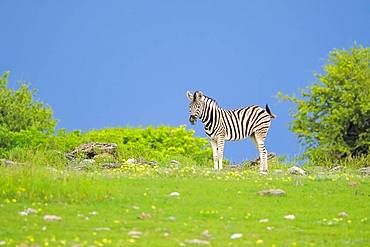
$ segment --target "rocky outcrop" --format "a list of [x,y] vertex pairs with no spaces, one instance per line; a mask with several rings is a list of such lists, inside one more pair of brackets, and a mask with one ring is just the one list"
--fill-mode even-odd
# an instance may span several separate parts
[[66,157],[74,159],[77,158],[82,158],[91,159],[98,155],[104,154],[115,155],[117,151],[117,145],[118,144],[114,143],[90,142],[92,143],[81,144],[70,152],[66,154]]

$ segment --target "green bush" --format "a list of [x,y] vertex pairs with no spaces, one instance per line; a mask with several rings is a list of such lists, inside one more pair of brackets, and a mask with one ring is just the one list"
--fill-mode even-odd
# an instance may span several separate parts
[[31,129],[46,133],[53,133],[57,122],[52,118],[52,109],[40,102],[34,100],[35,90],[30,89],[26,84],[21,83],[19,88],[16,91],[7,87],[9,72],[5,72],[0,78],[0,126],[14,132],[18,132]]
[[348,50],[335,50],[330,52],[328,62],[323,68],[324,73],[316,75],[317,81],[311,86],[301,92],[301,97],[283,95],[279,93],[280,98],[293,102],[296,106],[297,110],[290,112],[294,119],[291,123],[291,130],[298,135],[300,142],[307,147],[305,154],[314,162],[325,159],[330,161],[343,159],[347,157],[365,156],[369,155],[370,145],[370,71],[369,63],[370,55],[370,48],[365,48],[361,46],[356,46]]
[[11,150],[17,148],[21,148],[33,150],[43,147],[50,141],[51,135],[40,131],[36,129],[32,128],[32,129],[21,130],[17,132],[12,131],[8,129],[8,128],[4,126],[0,126],[0,157],[4,157]]
[[48,148],[53,148],[67,152],[80,144],[90,142],[113,142],[118,144],[119,155],[119,159],[137,158],[141,156],[147,160],[155,160],[159,162],[166,161],[173,159],[185,159],[189,162],[203,164],[211,161],[212,156],[210,147],[208,145],[208,141],[204,138],[198,138],[194,137],[194,131],[187,130],[185,126],[175,127],[162,126],[158,127],[136,128],[117,128],[94,130],[83,133],[77,131],[69,132],[62,130],[55,136],[51,138],[47,144]]

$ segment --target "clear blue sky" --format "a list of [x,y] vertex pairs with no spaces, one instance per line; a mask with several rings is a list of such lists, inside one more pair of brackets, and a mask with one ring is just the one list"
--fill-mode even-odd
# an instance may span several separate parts
[[[369,47],[370,35],[370,1],[320,1],[208,1],[202,0],[188,1],[81,1],[1,0],[0,72],[11,70],[10,80],[14,86],[17,80],[26,81],[39,90],[38,97],[52,107],[60,128],[87,130],[118,126],[177,125],[185,124],[195,129],[198,136],[205,136],[200,122],[195,127],[188,124],[188,104],[185,91],[199,89],[216,100],[225,108],[235,108],[252,104],[262,105],[269,103],[271,109],[279,117],[273,122],[267,141],[268,150],[282,155],[293,156],[302,152],[297,139],[288,129],[289,116],[288,111],[291,105],[277,100],[275,96],[280,91],[291,94],[314,82],[313,72],[320,72],[329,51],[335,48],[350,48],[355,42]],[[225,157],[235,162],[256,157],[258,153],[249,140],[235,143],[226,143]]]

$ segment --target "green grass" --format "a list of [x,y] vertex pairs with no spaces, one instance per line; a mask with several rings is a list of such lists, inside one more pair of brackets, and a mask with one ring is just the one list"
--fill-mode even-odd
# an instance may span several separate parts
[[[193,239],[206,240],[213,246],[369,246],[370,189],[369,178],[350,170],[338,173],[331,173],[326,170],[312,172],[306,176],[294,176],[285,174],[274,174],[273,167],[269,176],[261,176],[254,170],[237,170],[217,172],[205,168],[183,167],[179,169],[168,167],[150,168],[145,166],[127,167],[113,171],[99,171],[79,172],[68,169],[25,165],[18,167],[0,167],[0,243],[12,246],[24,244],[46,246],[120,246],[172,246],[191,245],[186,242]],[[258,195],[258,191],[269,188],[280,188],[287,192],[287,196],[277,197],[266,197]],[[47,222],[42,219],[46,213],[61,216],[63,220],[56,222]],[[37,214],[22,216],[19,213],[27,208],[34,208],[38,210]],[[127,234],[133,230],[142,232],[142,236],[136,240]],[[242,238],[233,240],[229,237],[235,233],[243,233]],[[296,220],[285,220],[284,215],[295,214]],[[341,219],[337,214],[344,210],[349,216]],[[175,197],[168,195],[174,191],[179,192],[181,196]],[[259,219],[269,218],[268,223],[260,223]],[[201,235],[206,229],[209,233],[209,238]],[[102,227],[110,229],[98,231]],[[147,216],[141,219],[142,212]]]

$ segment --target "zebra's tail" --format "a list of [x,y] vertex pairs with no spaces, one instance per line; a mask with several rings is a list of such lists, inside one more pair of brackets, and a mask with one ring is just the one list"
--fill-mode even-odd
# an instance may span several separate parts
[[277,117],[275,114],[273,114],[268,106],[268,105],[267,103],[265,108],[267,112],[271,117],[273,119]]

